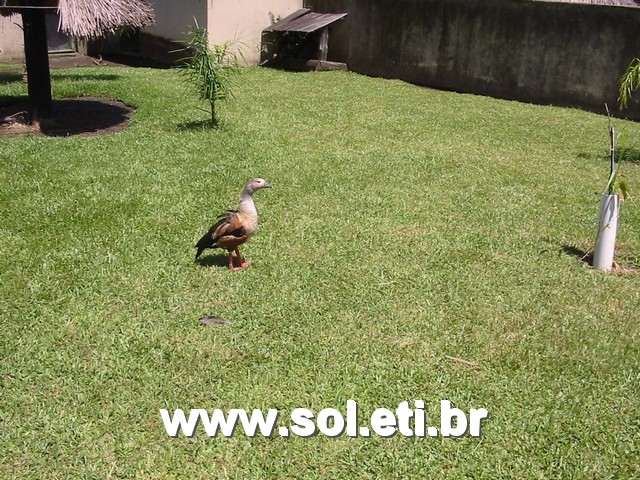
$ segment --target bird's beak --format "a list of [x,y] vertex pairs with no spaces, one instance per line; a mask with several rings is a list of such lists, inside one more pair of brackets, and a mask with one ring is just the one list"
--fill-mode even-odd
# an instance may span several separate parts
[[270,184],[266,183],[263,185],[263,188],[272,188],[272,186]]

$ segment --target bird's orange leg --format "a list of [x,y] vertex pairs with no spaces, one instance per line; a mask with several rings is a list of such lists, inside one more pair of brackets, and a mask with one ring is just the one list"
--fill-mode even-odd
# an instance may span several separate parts
[[238,261],[239,265],[238,269],[247,267],[252,263],[250,262],[246,262],[241,255],[237,246],[235,249],[235,251]]
[[233,258],[232,251],[229,251],[228,254],[228,260],[227,258],[228,268],[232,270],[234,270],[235,269],[233,265]]

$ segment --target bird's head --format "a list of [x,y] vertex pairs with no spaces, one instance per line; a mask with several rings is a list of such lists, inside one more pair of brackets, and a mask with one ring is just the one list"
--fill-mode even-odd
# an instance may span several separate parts
[[271,185],[267,183],[264,179],[260,178],[254,178],[247,184],[244,190],[247,193],[252,194],[261,189],[266,188],[271,188]]

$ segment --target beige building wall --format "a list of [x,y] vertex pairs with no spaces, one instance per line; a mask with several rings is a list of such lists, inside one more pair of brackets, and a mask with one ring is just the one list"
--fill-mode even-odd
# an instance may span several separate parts
[[[206,28],[209,34],[209,43],[220,44],[230,40],[242,54],[239,58],[241,63],[255,65],[259,62],[261,37],[262,30],[271,24],[271,19],[286,16],[303,7],[303,0],[148,0],[155,13],[156,21],[154,25],[142,29],[141,31],[145,36],[145,47],[141,53],[152,55],[168,51],[171,46],[171,41],[183,41],[187,38],[185,34],[196,21],[200,27]],[[153,43],[157,45],[154,53],[147,48]]]
[[[227,41],[235,42],[236,46],[242,51],[241,61],[250,65],[255,65],[259,62],[261,35],[262,30],[271,24],[271,18],[282,18],[303,7],[303,0],[173,0],[148,0],[155,12],[156,24],[141,30],[145,33],[166,40],[185,40],[185,34],[194,23],[194,18],[201,27],[207,27],[210,43],[217,44]],[[11,17],[0,17],[0,61],[21,61],[24,56],[22,31],[20,25],[22,20],[18,14]]]
[[261,31],[271,24],[271,19],[284,17],[303,7],[303,0],[208,0],[209,7],[207,28],[209,33],[209,41],[215,45],[229,41],[235,42],[242,53],[241,62],[251,65],[258,64],[260,57]]
[[9,17],[0,16],[0,62],[9,62],[22,61],[24,58],[24,54],[23,33],[21,27],[21,15],[13,15]]

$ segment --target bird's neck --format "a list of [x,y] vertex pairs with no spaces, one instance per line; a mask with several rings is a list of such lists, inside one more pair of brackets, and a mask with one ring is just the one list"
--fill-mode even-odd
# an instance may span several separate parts
[[257,215],[257,212],[253,198],[251,194],[244,192],[243,193],[240,198],[238,206],[239,211],[245,214],[250,214]]

